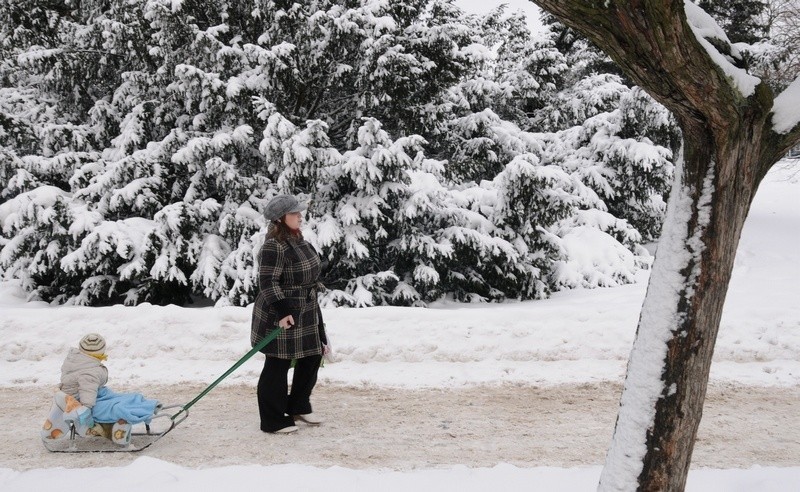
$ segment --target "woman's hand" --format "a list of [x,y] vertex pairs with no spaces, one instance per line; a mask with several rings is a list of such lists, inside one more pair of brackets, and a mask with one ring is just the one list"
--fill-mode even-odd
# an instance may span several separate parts
[[292,315],[288,315],[280,320],[278,324],[279,326],[280,327],[284,329],[288,329],[292,327],[295,323],[294,319]]

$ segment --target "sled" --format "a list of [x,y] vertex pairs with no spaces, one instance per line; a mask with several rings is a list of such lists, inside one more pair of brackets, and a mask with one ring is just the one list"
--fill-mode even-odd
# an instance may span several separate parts
[[183,405],[162,406],[148,424],[143,423],[134,425],[131,431],[131,438],[129,443],[125,445],[114,444],[109,438],[97,436],[82,437],[76,433],[74,423],[70,423],[68,437],[57,439],[42,438],[44,446],[48,451],[58,453],[102,453],[125,452],[138,452],[147,448],[171,431],[188,417],[188,413]]
[[277,328],[256,345],[221,376],[207,387],[191,401],[183,405],[179,404],[161,407],[157,413],[152,416],[150,424],[135,424],[132,429],[130,443],[123,445],[116,444],[104,437],[82,437],[76,433],[74,423],[70,423],[68,436],[61,439],[54,439],[42,438],[44,446],[49,452],[66,453],[102,453],[125,452],[138,452],[146,449],[170,432],[188,417],[188,409],[196,403],[224,379],[260,350],[277,337],[281,330]]

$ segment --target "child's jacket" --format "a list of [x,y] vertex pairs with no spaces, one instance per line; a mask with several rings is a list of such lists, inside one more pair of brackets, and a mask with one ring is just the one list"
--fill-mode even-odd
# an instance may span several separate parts
[[108,370],[98,359],[82,352],[76,348],[71,348],[61,368],[61,381],[60,390],[78,399],[82,405],[90,408],[95,405],[98,389],[106,384],[108,380]]

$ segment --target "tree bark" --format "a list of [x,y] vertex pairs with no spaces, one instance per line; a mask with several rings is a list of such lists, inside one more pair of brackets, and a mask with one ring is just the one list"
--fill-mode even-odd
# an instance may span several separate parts
[[615,431],[599,486],[600,490],[683,491],[706,393],[709,372],[722,311],[742,227],[759,183],[769,169],[800,137],[800,124],[786,134],[776,134],[772,128],[771,114],[774,97],[767,85],[759,82],[753,94],[746,95],[713,60],[688,26],[683,0],[531,0],[558,17],[562,22],[587,36],[617,62],[628,76],[674,113],[684,134],[683,150],[676,163],[676,177],[629,364]]

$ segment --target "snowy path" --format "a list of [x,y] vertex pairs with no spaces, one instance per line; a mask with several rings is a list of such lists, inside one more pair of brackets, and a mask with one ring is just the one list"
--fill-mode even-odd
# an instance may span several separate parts
[[[239,385],[218,387],[192,408],[189,419],[158,443],[142,453],[64,455],[47,453],[35,434],[49,406],[47,391],[31,386],[0,389],[0,414],[7,425],[0,426],[0,467],[18,470],[66,467],[126,466],[142,455],[189,467],[215,467],[237,464],[272,464],[291,463],[330,467],[408,470],[458,464],[488,467],[504,462],[522,467],[601,465],[613,429],[620,389],[619,385],[608,383],[536,388],[510,385],[453,390],[413,390],[319,386],[314,395],[315,410],[329,420],[320,428],[303,427],[297,435],[281,436],[263,434],[258,430],[254,387]],[[800,462],[799,387],[767,388],[717,385],[710,388],[693,460],[694,467],[745,468],[753,466],[795,466]],[[151,388],[147,395],[166,401],[189,402],[203,387],[182,385]]]

